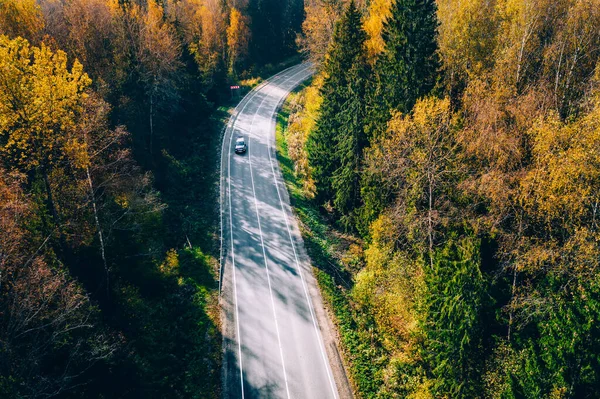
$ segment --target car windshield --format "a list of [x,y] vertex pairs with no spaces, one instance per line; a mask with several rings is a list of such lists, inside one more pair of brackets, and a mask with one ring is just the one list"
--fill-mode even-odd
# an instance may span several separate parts
[[244,140],[242,139],[237,139],[236,141],[236,145],[244,145]]

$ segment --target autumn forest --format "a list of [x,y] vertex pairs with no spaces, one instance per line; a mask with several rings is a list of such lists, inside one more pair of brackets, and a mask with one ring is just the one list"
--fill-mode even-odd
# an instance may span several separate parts
[[347,375],[356,398],[554,398],[600,398],[600,116],[600,0],[0,0],[0,398],[220,398],[222,343],[219,314],[219,165],[222,131],[232,108],[242,98],[229,88],[241,84],[241,95],[278,71],[306,60],[314,65],[316,74],[286,100],[278,129],[278,155],[322,296],[335,325]]
[[222,126],[231,102],[230,84],[274,73],[280,63],[296,55],[295,39],[302,23],[303,3],[296,1],[281,1],[156,0],[0,0],[0,398],[136,398],[217,397],[220,383],[220,337],[217,305],[218,215],[217,154]]
[[318,276],[322,292],[334,310],[351,381],[361,398],[594,398],[600,397],[600,234],[597,217],[600,194],[600,2],[593,0],[373,0],[308,2],[300,46],[320,68],[312,83],[290,99],[288,125],[284,134],[297,185],[296,207],[305,227],[304,235],[312,257],[324,260]]

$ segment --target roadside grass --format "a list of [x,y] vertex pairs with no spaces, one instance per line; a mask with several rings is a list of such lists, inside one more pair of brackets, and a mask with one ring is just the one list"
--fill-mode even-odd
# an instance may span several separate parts
[[[357,238],[342,233],[333,226],[319,210],[317,205],[305,196],[302,179],[294,173],[294,162],[289,158],[286,137],[288,122],[290,115],[290,97],[287,98],[277,117],[276,137],[277,157],[290,197],[291,205],[298,220],[301,232],[324,302],[334,317],[334,322],[339,332],[341,349],[356,397],[373,398],[387,397],[379,391],[384,379],[384,370],[389,361],[390,356],[378,341],[375,323],[367,313],[360,311],[352,299],[353,273],[357,271],[352,265],[352,256],[349,250],[353,244],[361,245]],[[301,86],[296,92],[301,90],[306,86]]]

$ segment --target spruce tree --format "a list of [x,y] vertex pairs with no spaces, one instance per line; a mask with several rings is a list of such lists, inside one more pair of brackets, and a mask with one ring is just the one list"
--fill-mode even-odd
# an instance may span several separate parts
[[[315,131],[310,134],[307,144],[310,162],[317,189],[317,199],[321,202],[325,202],[334,198],[333,176],[337,171],[336,186],[338,190],[343,189],[343,176],[349,169],[339,170],[343,163],[340,158],[348,158],[348,149],[355,155],[360,147],[351,143],[356,137],[357,128],[362,131],[362,122],[355,120],[351,127],[347,126],[358,115],[362,115],[362,111],[353,115],[349,107],[360,107],[362,89],[356,87],[356,78],[363,73],[357,72],[362,69],[356,65],[364,63],[364,43],[366,39],[366,35],[362,28],[361,15],[352,0],[346,11],[337,24],[329,51],[324,66],[325,79],[321,92],[323,99]],[[336,201],[345,208],[346,199]],[[350,166],[348,162],[343,162],[353,170],[357,170],[354,166]]]
[[465,399],[477,397],[480,390],[481,372],[483,368],[483,354],[482,341],[483,333],[482,316],[489,305],[488,288],[486,278],[481,269],[480,244],[478,239],[469,236],[463,239],[451,238],[444,247],[435,254],[431,265],[425,263],[424,272],[425,287],[420,297],[420,324],[422,335],[419,346],[419,353],[428,377],[432,382],[430,389],[434,397],[444,397]]
[[385,45],[384,51],[376,62],[374,78],[370,86],[369,100],[370,106],[369,121],[367,129],[370,135],[376,135],[384,130],[392,110],[397,110],[403,113],[407,113],[411,111],[417,99],[430,93],[437,81],[440,62],[438,54],[437,37],[438,22],[437,17],[437,8],[435,0],[396,0],[391,9],[391,15],[384,25],[382,35]]
[[335,138],[335,156],[339,166],[332,175],[332,186],[334,193],[333,203],[335,210],[342,214],[341,223],[347,230],[355,225],[354,211],[360,204],[360,171],[363,159],[363,150],[368,143],[364,129],[364,125],[366,108],[364,102],[365,91],[368,72],[366,57],[361,54],[348,74],[349,80],[346,93],[347,97],[343,108],[338,116],[340,123],[340,129]]
[[[384,50],[375,63],[374,70],[367,84],[365,132],[371,142],[385,133],[392,111],[399,111],[405,114],[411,112],[417,100],[429,94],[434,88],[437,82],[440,65],[437,42],[437,8],[435,0],[396,0],[390,11],[391,15],[384,23],[382,35],[384,42]],[[361,195],[363,204],[357,226],[361,232],[366,232],[379,213],[388,206],[392,199],[389,194],[381,190],[377,176],[362,175]]]

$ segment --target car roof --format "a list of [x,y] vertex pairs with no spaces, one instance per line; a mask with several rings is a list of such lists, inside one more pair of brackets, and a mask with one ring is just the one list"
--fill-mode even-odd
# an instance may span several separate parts
[[236,142],[241,142],[239,141],[243,142],[244,140],[244,138],[242,137],[238,137],[236,140]]

